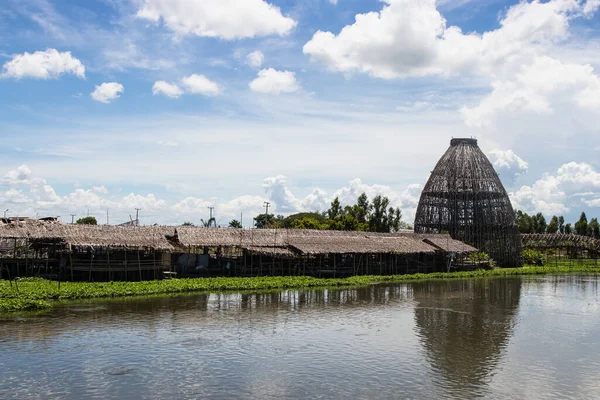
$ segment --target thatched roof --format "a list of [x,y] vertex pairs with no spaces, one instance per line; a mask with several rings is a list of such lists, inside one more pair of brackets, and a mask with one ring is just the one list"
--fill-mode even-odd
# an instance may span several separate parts
[[0,238],[7,239],[27,239],[34,241],[42,242],[51,240],[64,242],[65,246],[78,247],[100,247],[166,250],[172,250],[173,246],[167,241],[163,227],[130,227],[108,226],[76,225],[67,225],[59,223],[30,220],[5,224],[0,222]]
[[431,253],[437,251],[470,252],[477,250],[444,234],[428,235],[402,232],[386,234],[382,233],[285,229],[246,229],[158,226],[149,227],[129,226],[109,226],[67,225],[55,222],[29,220],[5,224],[0,222],[0,239],[26,239],[40,243],[54,242],[63,244],[67,247],[101,247],[177,251],[177,249],[212,247],[218,246],[245,249],[256,254],[267,254],[285,256],[295,253],[304,254],[341,254],[345,253],[372,254]]
[[433,246],[440,250],[447,252],[458,253],[470,253],[479,251],[476,248],[458,240],[453,239],[447,234],[423,234],[419,236],[421,236],[424,242]]
[[[244,248],[249,247],[277,247],[282,248],[289,247],[301,254],[320,254],[367,253],[432,253],[437,250],[443,249],[424,242],[422,236],[407,232],[390,234],[363,232],[335,231],[292,229],[253,229],[249,230],[224,228],[176,227],[177,233],[176,239],[182,246],[191,247],[214,246],[227,246]],[[449,240],[454,244],[462,242],[452,240],[449,235],[435,235]],[[472,249],[469,245],[465,247]]]
[[255,255],[261,255],[283,257],[293,257],[295,254],[287,247],[268,247],[250,246],[246,246],[242,248]]

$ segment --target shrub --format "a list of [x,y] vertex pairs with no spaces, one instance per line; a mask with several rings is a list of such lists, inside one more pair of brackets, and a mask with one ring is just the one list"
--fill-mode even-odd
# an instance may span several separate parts
[[524,249],[522,252],[522,259],[524,264],[542,266],[546,263],[546,259],[545,255],[540,252],[536,250],[530,249]]

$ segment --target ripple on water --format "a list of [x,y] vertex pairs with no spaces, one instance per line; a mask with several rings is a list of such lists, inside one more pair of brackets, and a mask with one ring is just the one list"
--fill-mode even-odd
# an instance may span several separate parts
[[59,308],[42,317],[8,320],[0,323],[0,399],[51,398],[109,398],[134,399],[191,398],[443,398],[592,398],[598,391],[600,328],[597,278],[569,279],[548,277],[532,279],[490,279],[483,281],[432,282],[407,285],[381,285],[363,289],[287,291],[266,294],[177,296],[172,298],[133,299]]

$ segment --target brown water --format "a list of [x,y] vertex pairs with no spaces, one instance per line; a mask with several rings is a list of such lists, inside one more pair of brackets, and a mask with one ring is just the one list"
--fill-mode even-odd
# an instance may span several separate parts
[[376,286],[357,290],[315,290],[243,295],[201,295],[115,301],[63,306],[44,316],[0,320],[0,399],[56,398],[183,399],[207,398],[363,398],[367,399],[402,398],[600,398],[600,317],[599,278],[595,276],[564,276],[558,277],[476,280]]

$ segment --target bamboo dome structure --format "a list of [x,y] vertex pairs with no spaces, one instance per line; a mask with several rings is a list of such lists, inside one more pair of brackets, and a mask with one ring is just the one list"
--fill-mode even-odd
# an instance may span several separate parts
[[414,226],[417,233],[449,233],[451,237],[469,244],[488,253],[501,267],[516,267],[521,265],[521,241],[512,206],[508,195],[491,163],[478,146],[475,138],[457,138],[451,140],[450,146],[438,162],[425,186],[420,198],[416,214]]

